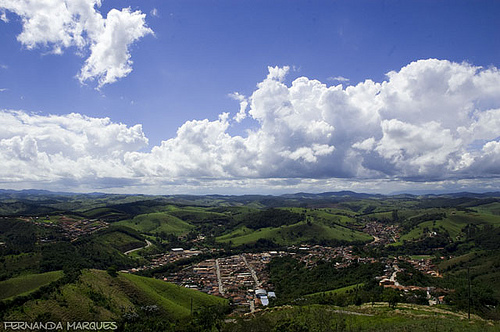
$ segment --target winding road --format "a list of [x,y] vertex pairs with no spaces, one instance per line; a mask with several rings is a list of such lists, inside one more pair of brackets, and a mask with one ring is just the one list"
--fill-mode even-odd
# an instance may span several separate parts
[[146,248],[152,245],[152,243],[148,240],[146,238],[145,243],[146,241],[146,246],[133,249],[125,252],[125,253],[123,254],[128,255],[133,252],[139,250]]

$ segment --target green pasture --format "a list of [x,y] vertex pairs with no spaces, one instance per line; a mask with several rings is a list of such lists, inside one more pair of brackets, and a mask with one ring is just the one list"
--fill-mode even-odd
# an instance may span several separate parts
[[364,286],[364,283],[359,283],[357,284],[352,285],[344,287],[343,287],[328,291],[314,293],[306,295],[304,296],[308,297],[326,295],[341,294]]
[[114,224],[130,227],[142,233],[152,234],[164,232],[170,234],[181,235],[187,233],[195,227],[178,218],[163,212],[156,213],[152,213],[139,215],[130,220],[123,220]]
[[53,271],[49,272],[40,274],[28,274],[13,278],[2,281],[0,281],[0,300],[10,299],[21,295],[26,295],[53,281],[57,280],[63,276],[63,271]]

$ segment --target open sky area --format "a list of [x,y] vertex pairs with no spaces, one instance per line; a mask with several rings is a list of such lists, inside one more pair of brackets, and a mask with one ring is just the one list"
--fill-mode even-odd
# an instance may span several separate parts
[[413,192],[500,191],[500,1],[390,1],[200,0],[0,0],[0,189],[45,189],[54,191],[165,194],[271,194],[349,190],[374,193]]

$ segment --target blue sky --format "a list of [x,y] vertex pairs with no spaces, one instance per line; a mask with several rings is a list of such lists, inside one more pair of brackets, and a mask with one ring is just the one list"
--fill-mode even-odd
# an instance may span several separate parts
[[[0,176],[0,183],[9,188],[44,188],[58,190],[162,193],[175,192],[218,193],[320,191],[340,189],[387,192],[413,189],[434,190],[498,190],[500,150],[498,127],[500,100],[496,93],[500,60],[500,2],[496,1],[111,1],[79,0],[80,7],[67,6],[64,0],[50,0],[41,5],[35,0],[18,1],[0,0],[0,107],[8,133],[0,136],[0,154],[7,167]],[[133,62],[125,72],[117,59],[128,55]],[[93,25],[74,19],[76,14],[100,22]],[[94,66],[84,78],[82,69],[91,58]],[[37,26],[46,11],[56,17]],[[55,8],[60,8],[64,25],[58,25]],[[240,102],[246,103],[240,120],[233,118],[240,110]],[[108,54],[113,60],[99,71]],[[112,21],[112,14],[121,13],[121,19]],[[112,25],[109,39],[101,38]],[[432,96],[438,90],[447,98]],[[71,118],[76,128],[64,124]],[[84,27],[81,33],[68,27]],[[107,81],[102,77],[119,72]],[[341,83],[341,93],[332,90]],[[318,83],[316,90],[304,89]],[[63,171],[72,165],[74,173]],[[78,122],[69,113],[78,114]],[[417,92],[414,82],[421,84]],[[97,121],[108,117],[110,122]]]

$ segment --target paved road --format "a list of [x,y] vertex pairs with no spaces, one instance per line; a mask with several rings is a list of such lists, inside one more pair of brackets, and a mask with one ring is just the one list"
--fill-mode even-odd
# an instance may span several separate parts
[[256,273],[252,267],[249,264],[243,254],[240,256],[244,262],[247,267],[250,271],[255,283],[255,287],[257,288],[261,286],[261,284],[258,279]]
[[146,244],[146,246],[137,248],[135,249],[130,250],[125,252],[124,254],[127,255],[135,251],[143,249],[148,247],[152,245],[152,244],[149,240],[145,240]]
[[215,262],[216,264],[216,271],[218,282],[219,287],[219,291],[221,295],[224,295],[224,290],[222,285],[222,281],[220,273],[219,261],[218,257]]
[[390,278],[390,281],[394,282],[395,287],[396,286],[399,286],[399,284],[396,278],[397,277],[397,273],[400,271],[394,271]]

